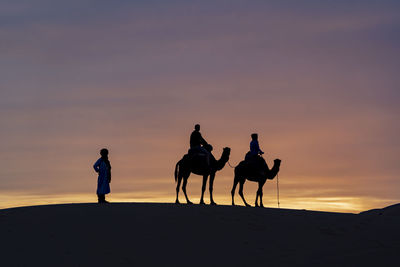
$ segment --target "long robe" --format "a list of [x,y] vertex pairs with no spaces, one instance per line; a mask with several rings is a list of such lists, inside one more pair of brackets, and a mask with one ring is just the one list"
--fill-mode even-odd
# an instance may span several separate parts
[[110,188],[109,183],[111,171],[106,164],[101,157],[95,163],[93,167],[98,174],[97,193],[98,195],[102,195],[110,193]]

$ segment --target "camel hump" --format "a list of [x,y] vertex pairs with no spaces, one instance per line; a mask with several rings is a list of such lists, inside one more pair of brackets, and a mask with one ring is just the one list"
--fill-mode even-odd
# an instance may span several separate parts
[[237,174],[243,172],[243,171],[247,166],[246,162],[244,160],[240,162],[239,162],[237,166],[236,166],[234,170],[235,174]]
[[246,156],[245,160],[240,163],[240,168],[244,170],[247,172],[256,174],[260,173],[264,173],[269,170],[268,166],[264,158],[260,156],[247,153]]
[[200,146],[196,147],[194,147],[189,149],[188,151],[188,155],[194,157],[192,156],[198,155],[203,156],[201,155],[206,156],[210,153],[206,150],[206,149]]

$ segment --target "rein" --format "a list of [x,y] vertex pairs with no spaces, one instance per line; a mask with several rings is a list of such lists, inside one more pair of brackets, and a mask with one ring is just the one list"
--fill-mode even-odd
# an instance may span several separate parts
[[279,193],[279,172],[277,175],[277,198],[278,208],[280,208]]
[[229,166],[229,167],[234,168],[235,168],[239,165],[233,166],[231,165],[229,161],[227,162]]

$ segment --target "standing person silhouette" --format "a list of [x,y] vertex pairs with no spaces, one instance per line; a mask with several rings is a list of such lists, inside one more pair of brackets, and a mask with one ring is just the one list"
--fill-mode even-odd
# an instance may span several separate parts
[[109,160],[108,157],[109,152],[106,148],[102,148],[100,152],[101,157],[96,161],[93,167],[94,169],[98,174],[97,193],[98,199],[98,203],[107,203],[109,202],[105,200],[105,195],[109,193],[110,193],[110,187],[109,183],[111,182],[111,165]]

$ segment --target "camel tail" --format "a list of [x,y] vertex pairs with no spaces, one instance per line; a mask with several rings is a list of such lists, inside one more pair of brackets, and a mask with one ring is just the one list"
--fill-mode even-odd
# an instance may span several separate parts
[[175,179],[175,182],[177,182],[178,172],[179,172],[179,168],[181,161],[182,160],[178,161],[175,167],[174,175]]

